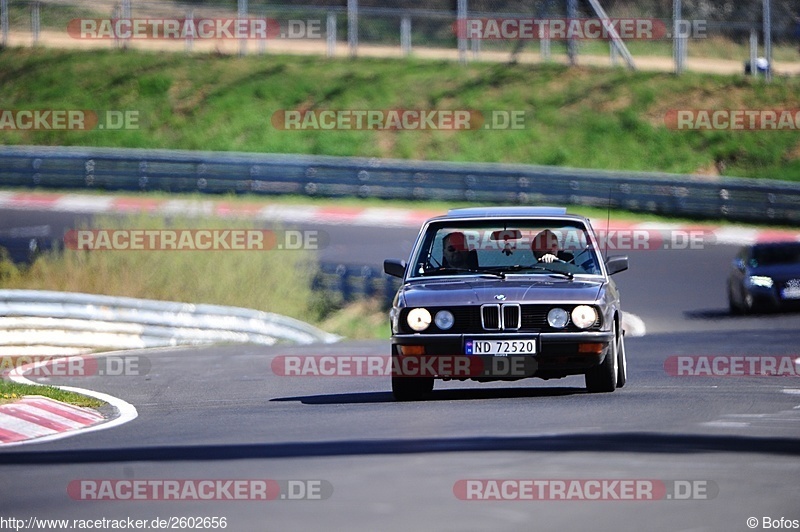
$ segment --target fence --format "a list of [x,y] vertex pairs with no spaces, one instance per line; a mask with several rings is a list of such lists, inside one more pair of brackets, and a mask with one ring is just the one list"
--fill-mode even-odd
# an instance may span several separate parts
[[[718,1],[666,3],[653,0],[643,2],[554,0],[472,0],[411,2],[306,0],[305,5],[268,3],[250,0],[166,2],[130,0],[0,0],[0,30],[3,44],[106,47],[141,46],[176,50],[238,53],[300,52],[333,55],[407,55],[434,56],[461,60],[478,59],[524,61],[567,61],[571,63],[637,64],[680,72],[687,66],[687,57],[708,58],[706,63],[694,62],[691,67],[742,72],[743,64],[761,55],[778,63],[800,61],[797,45],[800,38],[800,9],[794,3],[767,0],[736,3]],[[159,30],[147,25],[147,38],[95,38],[81,31],[80,20],[126,21],[130,19],[198,21],[206,19],[241,19],[249,17],[266,19],[272,23],[265,34],[233,35],[224,31],[207,38],[190,33],[167,39],[154,37]],[[579,31],[548,31],[550,21],[601,19],[608,17],[616,21],[634,19],[654,24],[650,32],[627,34],[618,26],[613,32],[590,33],[585,25],[574,26]],[[467,20],[478,24],[489,21],[514,20],[549,21],[528,33],[476,31],[466,31]]]
[[217,193],[290,194],[314,197],[355,197],[410,200],[462,201],[528,205],[547,204],[595,206],[682,217],[794,225],[800,224],[800,184],[762,179],[709,179],[696,176],[656,173],[618,172],[521,165],[427,162],[323,156],[94,148],[38,147],[0,147],[0,186],[114,190]]
[[321,263],[318,271],[313,280],[312,287],[315,291],[322,293],[331,299],[330,303],[335,305],[345,303],[349,303],[359,299],[375,299],[380,300],[384,308],[390,308],[395,294],[401,285],[401,280],[387,275],[376,265],[366,265],[334,263]]

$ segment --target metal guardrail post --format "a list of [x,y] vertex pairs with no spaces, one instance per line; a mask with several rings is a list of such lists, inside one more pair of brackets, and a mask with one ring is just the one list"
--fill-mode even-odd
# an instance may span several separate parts
[[750,32],[749,44],[750,54],[750,75],[754,77],[754,78],[758,76],[757,60],[758,56],[758,42],[757,31],[754,27]]
[[771,31],[772,27],[771,22],[771,0],[763,0],[763,21],[764,43],[764,51],[767,62],[767,68],[765,74],[765,78],[768,83],[772,80],[772,72],[773,68],[772,59],[772,46]]
[[[239,20],[246,19],[248,15],[248,0],[238,0],[238,16]],[[239,41],[239,55],[243,56],[247,55],[247,39],[242,37]]]
[[348,33],[348,40],[349,54],[351,58],[357,58],[359,37],[358,34],[358,0],[347,0]]
[[[567,42],[567,53],[570,65],[574,67],[577,63],[577,44],[574,38],[570,36]],[[566,16],[569,21],[577,18],[577,9],[576,0],[567,0],[566,5]]]
[[336,14],[330,11],[327,15],[326,31],[327,49],[327,58],[335,57],[336,52],[337,32],[337,21]]
[[2,34],[2,40],[0,43],[5,48],[8,44],[9,24],[8,4],[8,0],[0,0],[0,31]]
[[[263,55],[266,53],[268,45],[268,41],[271,36],[269,34],[269,30],[267,27],[267,31],[264,37],[260,37],[258,40],[258,54]],[[267,20],[267,14],[265,10],[261,14],[261,19]],[[273,37],[274,38],[279,38],[280,34]]]
[[410,55],[411,51],[411,19],[409,15],[403,15],[401,19],[401,47],[403,55],[406,56]]
[[31,27],[33,43],[34,46],[38,45],[40,38],[40,2],[36,1],[31,3]]
[[681,0],[673,0],[673,57],[675,65],[675,73],[679,75],[683,73],[684,68],[683,59],[683,54],[681,50],[682,42],[680,35],[681,35],[682,14],[682,5]]
[[[193,32],[187,32],[186,36],[185,47],[187,53],[191,53],[193,50]],[[194,10],[189,10],[187,14],[187,20],[189,24],[194,25]]]
[[551,58],[551,42],[548,30],[546,29],[544,24],[539,26],[540,52],[541,59],[545,62],[549,62]]
[[[131,0],[122,0],[121,9],[121,18],[129,21],[132,17]],[[122,48],[127,50],[129,42],[128,39],[122,39]]]
[[462,65],[467,63],[466,53],[467,45],[467,37],[465,34],[467,30],[467,17],[468,9],[467,0],[458,0],[457,7],[457,24],[456,22],[458,45],[458,53],[459,61]]

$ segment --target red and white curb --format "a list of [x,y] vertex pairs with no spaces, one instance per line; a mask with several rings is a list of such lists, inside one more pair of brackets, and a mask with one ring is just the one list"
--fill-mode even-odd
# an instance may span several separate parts
[[[397,208],[296,205],[255,202],[232,202],[224,200],[203,200],[142,198],[107,195],[93,195],[72,193],[20,192],[0,191],[0,209],[43,209],[61,212],[82,213],[140,213],[197,216],[201,215],[276,221],[286,223],[307,223],[377,227],[399,227],[418,228],[426,219],[445,213],[441,211],[405,209]],[[612,220],[609,230],[673,231],[686,233],[701,232],[718,244],[743,245],[764,241],[783,240],[800,241],[800,231],[755,228],[747,226],[700,224],[678,224],[659,222],[631,222]],[[606,227],[606,220],[593,220],[596,231]]]
[[41,396],[26,396],[16,402],[0,405],[0,446],[77,430],[99,423],[105,420],[104,416],[97,411],[68,404]]
[[[101,392],[68,386],[55,386],[59,389],[91,397],[109,404],[115,412],[115,417],[109,419],[94,410],[70,405],[40,396],[26,396],[16,402],[0,405],[0,448],[31,443],[40,443],[60,439],[80,433],[84,433],[107,429],[124,424],[138,417],[138,412],[134,406],[119,398]],[[44,365],[62,363],[65,358],[56,358],[23,365],[13,369],[6,376],[10,381],[35,386],[44,385],[30,380],[24,376],[26,372]],[[108,352],[97,356],[113,354],[115,352]]]

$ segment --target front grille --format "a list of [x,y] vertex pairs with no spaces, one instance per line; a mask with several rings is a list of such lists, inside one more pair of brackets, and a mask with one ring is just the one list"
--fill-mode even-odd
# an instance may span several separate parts
[[520,305],[516,304],[508,304],[502,305],[503,323],[503,330],[516,330],[520,328],[521,324],[521,314]]
[[500,330],[500,306],[495,304],[496,305],[485,305],[481,307],[483,329],[488,330]]

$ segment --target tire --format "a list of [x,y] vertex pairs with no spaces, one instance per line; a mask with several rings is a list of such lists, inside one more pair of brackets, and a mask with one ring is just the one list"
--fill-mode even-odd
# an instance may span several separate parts
[[430,393],[433,389],[434,385],[434,381],[433,377],[398,377],[392,376],[392,388],[393,396],[396,401],[417,401],[422,399],[424,395]]
[[728,290],[728,296],[729,310],[730,314],[734,315],[738,315],[742,314],[742,309],[735,301],[732,288],[729,283]]
[[745,293],[744,300],[744,312],[747,314],[752,314],[758,311],[757,307],[756,309],[755,301],[753,297],[750,293]]
[[618,388],[623,388],[627,381],[627,361],[624,343],[624,332],[620,337],[618,351],[618,370],[616,386]]
[[618,366],[618,344],[616,340],[617,334],[616,322],[614,325],[614,340],[611,345],[611,352],[607,353],[602,363],[599,365],[590,369],[585,375],[585,380],[586,388],[589,393],[605,393],[612,392],[617,388]]

